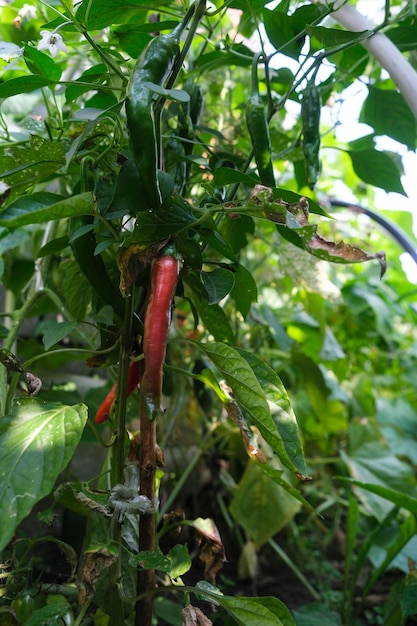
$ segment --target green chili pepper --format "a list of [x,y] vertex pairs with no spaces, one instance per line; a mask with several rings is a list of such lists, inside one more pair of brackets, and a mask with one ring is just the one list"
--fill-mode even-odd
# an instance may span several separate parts
[[148,208],[158,209],[161,205],[162,199],[157,176],[158,164],[158,145],[153,106],[154,94],[153,85],[163,86],[180,52],[179,46],[180,36],[189,18],[188,12],[185,19],[169,34],[160,35],[151,40],[139,58],[130,79],[127,90],[126,107],[127,120],[133,157],[139,171],[143,183]]
[[255,55],[252,65],[252,94],[246,106],[246,122],[252,142],[255,160],[262,184],[269,187],[275,187],[275,181],[271,153],[271,143],[266,112],[264,104],[259,94],[258,71],[258,67],[259,55]]
[[[89,230],[83,234],[71,240],[71,247],[75,258],[81,270],[91,285],[93,289],[105,304],[110,304],[118,317],[122,320],[124,320],[125,302],[120,292],[114,285],[109,276],[102,258],[100,255],[95,254],[97,243],[93,230]],[[71,225],[73,234],[82,226],[87,226],[93,223],[93,218],[90,216],[80,216],[82,217],[72,219]],[[142,324],[136,315],[133,321],[134,327],[136,332],[142,332]]]
[[302,132],[303,133],[302,146],[306,167],[307,182],[310,188],[313,189],[318,179],[321,169],[319,157],[320,145],[320,125],[321,101],[319,89],[315,86],[314,80],[310,80],[304,91],[301,106]]

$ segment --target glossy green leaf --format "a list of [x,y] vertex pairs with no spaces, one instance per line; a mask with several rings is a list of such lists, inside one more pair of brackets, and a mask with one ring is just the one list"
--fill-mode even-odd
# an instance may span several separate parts
[[392,90],[379,89],[373,86],[368,86],[368,96],[365,101],[361,112],[360,121],[373,127],[377,135],[386,135],[406,145],[409,150],[414,150],[416,143],[416,119],[402,96],[399,92]]
[[258,466],[260,470],[268,476],[288,494],[293,498],[302,504],[305,509],[311,513],[315,514],[315,510],[313,506],[304,497],[299,489],[283,478],[283,470],[279,470],[267,463],[258,462]]
[[200,319],[209,333],[212,334],[216,341],[220,341],[232,344],[236,342],[233,331],[231,327],[230,322],[223,309],[217,304],[209,304],[206,291],[203,285],[194,274],[190,274],[184,278],[186,283],[191,290],[190,299],[194,305]]
[[23,144],[11,145],[0,149],[0,164],[1,176],[5,183],[12,187],[10,196],[7,201],[11,202],[16,197],[17,193],[22,194],[24,190],[28,187],[38,183],[51,175],[55,175],[65,163],[65,151],[63,145],[57,142],[52,142],[39,135],[32,134],[29,141]]
[[[39,249],[38,254],[38,258],[40,258],[58,253],[65,249],[69,244],[69,240],[67,236],[63,236],[50,241]],[[13,232],[19,232],[18,230]]]
[[296,626],[288,608],[277,598],[268,596],[264,597],[241,597],[217,596],[216,594],[215,599],[235,620],[241,626]]
[[247,534],[254,542],[258,548],[270,539],[290,521],[298,511],[300,507],[300,503],[290,495],[280,486],[261,470],[257,463],[253,461],[249,461],[243,476],[234,492],[232,501],[230,505],[230,511],[235,521],[246,530]]
[[52,81],[57,82],[60,80],[62,72],[61,68],[55,62],[50,56],[38,50],[32,46],[26,45],[23,56],[29,70],[34,74],[42,76]]
[[229,244],[221,235],[218,231],[206,228],[202,228],[199,230],[199,234],[202,240],[219,253],[224,257],[232,261],[237,261],[236,255],[234,251]]
[[79,441],[87,418],[87,407],[82,404],[72,406],[43,402],[37,399],[19,399],[14,406],[11,414],[3,416],[0,422],[0,445],[2,452],[0,460],[0,475],[2,479],[0,483],[0,551],[4,548],[12,537],[18,524],[26,517],[37,502],[50,493],[58,476],[65,468],[72,457]]
[[189,571],[192,565],[189,553],[186,545],[182,544],[177,544],[169,551],[168,556],[171,564],[170,573],[171,577],[175,579],[181,576]]
[[388,192],[396,192],[406,196],[406,193],[402,185],[400,173],[397,163],[388,152],[384,152],[371,149],[365,150],[347,151],[351,159],[353,168],[358,177],[366,183],[383,189]]
[[240,171],[225,167],[219,167],[214,171],[213,183],[215,187],[221,187],[225,185],[236,183],[241,183],[247,185],[251,187],[259,183],[259,179],[251,176]]
[[[213,343],[211,344],[199,344],[199,347],[214,364],[232,390],[234,397],[247,419],[258,428],[263,437],[276,453],[284,465],[295,473],[300,472],[288,454],[284,445],[275,420],[272,416],[265,392],[257,378],[255,373],[248,361],[238,350],[222,343]],[[292,445],[296,442],[292,440],[286,443]],[[297,458],[300,468],[305,469]],[[282,410],[277,406],[278,411]]]
[[265,29],[270,42],[276,50],[294,59],[298,59],[303,43],[303,37],[297,40],[296,33],[293,28],[290,16],[282,12],[265,9],[263,16]]
[[223,268],[217,268],[209,272],[203,271],[202,270],[201,275],[203,283],[207,291],[208,297],[208,302],[210,305],[219,303],[222,299],[228,295],[233,288],[235,283],[234,273],[230,270]]
[[0,98],[6,98],[26,93],[48,86],[55,84],[55,81],[50,78],[40,75],[30,75],[26,76],[22,76],[8,80],[0,84]]
[[140,211],[137,215],[136,226],[129,243],[143,243],[150,244],[158,242],[166,237],[170,237],[180,231],[187,230],[195,221],[193,214],[191,205],[185,200],[174,194],[173,194],[159,211]]
[[241,264],[234,264],[233,268],[234,270],[234,277],[235,281],[230,293],[235,302],[237,309],[245,319],[250,310],[252,303],[256,302],[258,297],[258,292],[257,285],[251,273]]
[[43,343],[46,351],[50,349],[54,345],[61,341],[77,329],[77,322],[70,322],[66,321],[62,322],[46,319],[38,327],[38,332],[43,332]]
[[239,354],[247,361],[254,373],[267,398],[268,404],[272,418],[282,440],[282,444],[277,452],[282,463],[291,470],[303,475],[307,475],[307,470],[300,435],[296,418],[287,393],[277,373],[267,364],[261,359],[251,352],[242,350],[238,350]]
[[84,71],[81,76],[67,86],[65,92],[66,102],[72,102],[88,91],[100,88],[100,83],[104,80],[107,75],[107,68],[105,64],[99,64],[91,67]]
[[141,551],[136,554],[130,556],[129,561],[129,565],[133,567],[139,567],[145,569],[145,570],[154,569],[165,572],[170,572],[172,567],[170,558],[159,551]]
[[253,51],[242,43],[233,44],[226,50],[217,50],[202,55],[197,58],[196,67],[200,72],[202,72],[221,67],[228,66],[250,67],[253,57]]
[[[405,22],[404,25],[397,25],[393,28],[388,28],[385,32],[386,36],[402,51],[415,50],[417,47],[416,32],[415,25],[407,25]],[[411,10],[414,16],[414,7],[410,6]]]
[[108,26],[127,23],[137,12],[138,8],[147,3],[142,0],[82,0],[77,11],[77,19],[84,23],[88,30],[100,30]]
[[152,38],[150,34],[143,31],[143,24],[137,26],[124,25],[117,28],[114,32],[115,36],[118,38],[120,49],[127,53],[132,59],[137,59],[141,53],[148,44]]
[[88,215],[93,213],[94,207],[93,195],[89,192],[67,198],[47,192],[36,192],[27,196],[23,196],[7,207],[0,215],[0,225],[6,226],[10,228],[16,228],[24,225],[41,223],[66,217],[73,217],[79,215]]
[[306,25],[305,29],[308,35],[315,38],[323,48],[328,48],[348,43],[355,43],[368,38],[374,33],[368,30],[357,32],[352,32],[340,29],[323,27],[324,26],[316,26]]

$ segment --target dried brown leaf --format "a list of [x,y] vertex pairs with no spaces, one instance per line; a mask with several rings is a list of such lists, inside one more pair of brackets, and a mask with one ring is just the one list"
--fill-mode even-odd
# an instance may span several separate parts
[[119,257],[118,263],[121,274],[120,279],[120,290],[123,296],[127,296],[130,289],[138,277],[151,263],[158,253],[166,244],[169,239],[165,239],[145,248],[144,245],[133,244],[122,250]]
[[202,611],[199,608],[189,605],[182,610],[182,626],[212,626],[212,621],[206,617]]
[[25,372],[25,377],[28,393],[30,397],[33,397],[37,395],[42,387],[42,382],[40,378],[34,375],[29,372]]
[[316,233],[306,244],[306,248],[312,250],[321,251],[333,261],[340,259],[350,263],[361,262],[376,259],[379,261],[381,269],[381,279],[386,270],[386,256],[384,252],[378,252],[374,254],[370,254],[360,249],[342,241],[336,243],[328,240]]
[[204,576],[207,581],[214,585],[216,584],[216,575],[226,561],[225,549],[221,540],[220,534],[214,521],[209,518],[205,519],[199,518],[192,523],[198,534],[198,539],[201,544],[199,558],[204,564]]
[[91,598],[95,591],[94,586],[99,577],[118,559],[117,554],[106,547],[103,546],[85,553],[84,557],[84,561],[81,574],[81,580],[83,584],[80,588],[80,592],[78,600],[81,607],[87,600]]

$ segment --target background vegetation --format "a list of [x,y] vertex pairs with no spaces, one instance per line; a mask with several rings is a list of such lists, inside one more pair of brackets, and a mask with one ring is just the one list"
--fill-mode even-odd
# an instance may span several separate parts
[[[176,66],[176,83],[154,93],[163,109],[160,131],[164,173],[159,179],[165,203],[159,212],[142,205],[143,184],[133,163],[124,107],[126,87],[136,60],[156,32],[171,32],[189,8],[177,2],[155,2],[151,8],[140,0],[93,0],[25,3],[18,0],[0,6],[0,100],[0,264],[3,306],[0,382],[0,550],[0,623],[19,624],[142,624],[135,572],[156,570],[158,586],[153,594],[153,624],[335,625],[414,624],[417,611],[416,531],[417,385],[416,286],[408,281],[399,258],[408,242],[416,253],[411,214],[384,210],[383,217],[402,230],[402,245],[368,216],[332,204],[357,203],[374,211],[375,188],[403,195],[401,155],[416,147],[416,119],[394,81],[364,46],[372,32],[342,29],[330,14],[333,5],[285,0],[275,5],[243,0],[207,5],[182,36],[189,50]],[[141,351],[123,351],[125,303],[132,301],[142,319],[149,285],[149,262],[168,241],[174,241],[182,262],[164,374],[164,414],[158,418],[158,549],[144,553],[138,542],[138,506],[134,496],[121,497],[120,484],[133,486],[123,471],[126,458],[135,467],[140,436],[138,392],[102,426],[94,424],[95,413],[116,380],[123,382],[123,364]],[[262,186],[244,116],[256,76],[268,120],[276,185],[272,193]],[[388,0],[375,13],[375,26],[393,42],[413,68],[417,46],[415,2]],[[349,101],[345,91],[362,85],[368,90],[360,115],[366,135],[343,145],[335,135]],[[150,254],[144,269],[121,273],[135,285],[120,311],[118,297],[103,292],[94,259],[101,259],[113,285],[118,291],[123,253],[132,262],[143,249]],[[301,115],[302,102],[313,83],[320,97],[307,122]],[[79,244],[89,239],[95,252],[80,267]],[[395,153],[382,147],[387,136],[395,142]]]

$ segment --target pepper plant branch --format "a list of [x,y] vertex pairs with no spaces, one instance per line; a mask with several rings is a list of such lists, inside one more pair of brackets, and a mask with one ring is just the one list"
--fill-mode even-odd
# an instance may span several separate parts
[[[395,45],[386,35],[381,32],[377,32],[361,43],[375,58],[388,73],[399,89],[417,120],[417,73]],[[366,30],[375,31],[375,25],[366,17],[357,11],[357,9],[345,2],[343,3],[338,0],[333,7],[334,11],[331,14],[332,18],[351,32],[358,32]],[[319,0],[323,4],[327,4],[326,0]]]
[[132,337],[133,304],[135,300],[132,293],[129,298],[126,299],[125,316],[123,324],[119,355],[119,362],[117,386],[116,397],[116,438],[113,450],[112,465],[112,486],[123,483],[124,479],[125,450],[126,418],[126,411],[128,376]]

